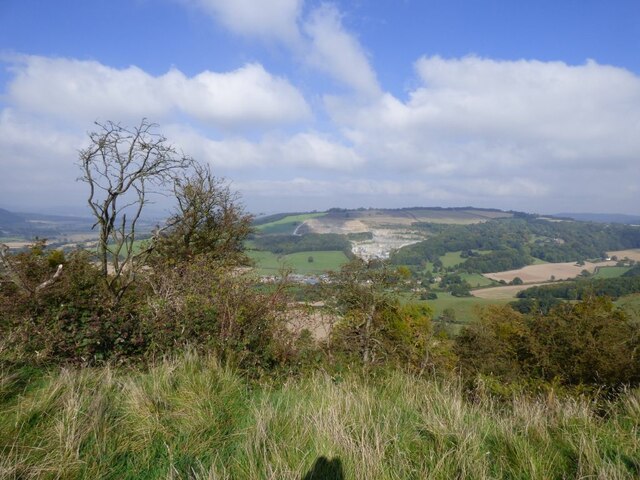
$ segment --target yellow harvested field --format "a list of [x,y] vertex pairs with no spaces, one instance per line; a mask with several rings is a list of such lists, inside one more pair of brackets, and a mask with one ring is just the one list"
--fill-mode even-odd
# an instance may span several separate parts
[[623,250],[607,252],[610,257],[615,256],[620,260],[627,258],[631,260],[640,261],[640,249],[630,249],[626,250]]
[[472,295],[479,298],[495,300],[515,298],[516,294],[521,291],[531,287],[542,285],[547,283],[533,283],[535,284],[512,285],[496,287],[484,288],[471,291]]
[[584,269],[593,273],[597,267],[609,266],[613,266],[617,263],[614,261],[605,261],[595,263],[587,262],[583,265],[579,265],[573,262],[555,263],[551,263],[527,266],[520,269],[484,274],[485,277],[498,281],[503,280],[510,283],[514,278],[518,277],[525,283],[537,283],[550,281],[552,276],[557,280],[564,280],[577,277]]

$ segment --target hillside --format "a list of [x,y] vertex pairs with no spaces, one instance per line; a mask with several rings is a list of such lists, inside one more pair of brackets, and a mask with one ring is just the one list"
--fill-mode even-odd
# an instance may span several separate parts
[[[0,209],[0,240],[12,246],[19,246],[32,241],[35,237],[47,239],[48,243],[60,247],[69,244],[75,246],[76,243],[96,238],[96,234],[92,227],[96,221],[87,214],[87,216],[76,216],[45,214],[34,212],[12,212],[5,209]],[[139,221],[138,230],[140,234],[147,234],[159,223],[157,219],[144,218]]]
[[[430,233],[421,226],[426,224],[443,225],[469,225],[487,222],[500,218],[511,218],[514,213],[491,209],[480,209],[469,207],[453,208],[423,207],[399,209],[333,209],[323,212],[278,214],[258,219],[255,223],[256,231],[255,240],[249,247],[258,250],[269,251],[276,254],[287,254],[299,252],[328,251],[343,251],[347,256],[356,255],[363,258],[386,258],[395,250],[424,240]],[[291,243],[300,244],[314,244],[311,248],[290,247]],[[259,261],[261,255],[253,255]]]
[[552,216],[562,218],[568,218],[580,221],[586,221],[602,223],[615,223],[640,225],[640,215],[633,215],[610,213],[612,214],[594,213],[559,213]]
[[0,478],[82,478],[159,479],[163,478],[286,479],[396,479],[423,478],[447,480],[453,478],[591,478],[637,479],[640,442],[637,435],[639,390],[626,391],[617,402],[591,403],[587,400],[550,396],[530,397],[517,394],[504,403],[479,390],[471,400],[456,381],[414,377],[398,371],[366,380],[352,374],[334,377],[320,373],[282,383],[255,385],[221,366],[213,359],[189,354],[140,372],[108,367],[78,370],[24,370],[11,373],[0,372],[0,439]]

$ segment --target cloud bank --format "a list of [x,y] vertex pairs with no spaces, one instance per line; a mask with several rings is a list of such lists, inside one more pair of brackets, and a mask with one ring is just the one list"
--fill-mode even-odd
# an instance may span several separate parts
[[[180,0],[209,14],[214,22],[232,33],[261,41],[268,39],[286,50],[295,69],[272,73],[257,61],[246,62],[229,72],[203,71],[190,76],[174,68],[155,76],[136,66],[117,68],[95,61],[26,55],[5,59],[10,72],[0,116],[0,168],[3,172],[0,201],[21,196],[15,182],[29,170],[69,176],[85,131],[96,118],[135,122],[144,116],[161,123],[163,132],[186,153],[212,164],[218,173],[234,179],[254,209],[299,209],[303,198],[310,199],[305,208],[341,206],[471,205],[541,211],[595,210],[636,213],[640,200],[640,77],[625,69],[588,60],[578,65],[534,60],[499,60],[474,56],[453,59],[426,55],[414,60],[414,77],[406,79],[410,86],[401,97],[390,93],[379,83],[371,58],[357,36],[346,28],[342,14],[333,4],[306,8],[302,0],[276,0],[268,10],[255,10],[249,0],[230,2],[219,0]],[[303,76],[291,74],[297,67],[326,79],[320,90],[309,90]],[[35,178],[33,190],[56,192],[50,182]],[[597,191],[608,192],[598,199]]]

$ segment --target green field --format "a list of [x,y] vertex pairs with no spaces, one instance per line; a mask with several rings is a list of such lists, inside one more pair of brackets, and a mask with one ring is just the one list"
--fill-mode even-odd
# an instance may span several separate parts
[[461,256],[461,250],[456,252],[448,252],[444,255],[440,257],[442,263],[445,268],[453,267],[465,261]]
[[533,265],[546,264],[550,262],[548,262],[538,258],[532,257],[533,258],[533,262],[530,264]]
[[[333,270],[339,270],[342,265],[349,261],[343,251],[315,251],[301,252],[280,256],[269,252],[252,250],[248,252],[249,257],[256,262],[256,270],[259,275],[272,275],[277,273],[283,268],[290,268],[294,273],[305,274],[313,274],[322,273]],[[309,262],[309,257],[313,257],[313,262]]]
[[447,292],[437,292],[438,299],[434,300],[429,300],[425,302],[434,310],[434,318],[439,316],[445,309],[454,309],[456,316],[456,321],[462,323],[468,323],[478,318],[478,308],[496,304],[503,305],[508,303],[514,299],[484,299],[476,297],[456,297]]
[[616,278],[621,276],[628,271],[632,267],[625,267],[610,266],[606,267],[598,267],[596,271],[591,278]]
[[259,225],[255,228],[261,233],[268,234],[292,234],[296,228],[299,225],[306,220],[327,215],[322,211],[321,213],[314,213],[295,215],[291,215],[270,223]]
[[463,280],[468,282],[472,288],[478,288],[488,286],[498,285],[498,283],[491,280],[478,273],[468,274],[470,273],[461,273],[460,276]]

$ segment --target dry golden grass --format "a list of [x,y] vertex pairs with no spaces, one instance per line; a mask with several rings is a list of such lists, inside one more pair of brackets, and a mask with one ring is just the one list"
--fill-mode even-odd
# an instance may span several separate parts
[[579,265],[574,262],[550,263],[534,265],[530,265],[519,269],[492,273],[483,274],[486,277],[498,281],[503,280],[510,283],[514,278],[519,277],[525,283],[539,283],[551,280],[552,276],[557,280],[564,280],[577,277],[584,270],[593,273],[597,267],[612,266],[617,263],[613,261],[604,261],[595,263],[587,262],[583,265]]
[[617,403],[602,404],[599,411],[586,399],[560,399],[550,394],[536,399],[514,394],[511,402],[497,401],[480,389],[470,401],[458,381],[419,378],[395,371],[372,379],[349,374],[339,378],[319,373],[278,384],[255,384],[246,382],[211,359],[188,354],[182,358],[166,361],[146,372],[111,369],[62,370],[45,373],[19,389],[13,389],[19,372],[0,371],[0,478],[235,479],[266,479],[301,480],[320,457],[335,459],[335,479],[570,478],[632,479],[640,475],[640,391],[626,392]]
[[607,253],[610,257],[617,256],[618,260],[622,260],[626,258],[639,262],[640,262],[640,249],[628,249],[626,250],[612,251]]

